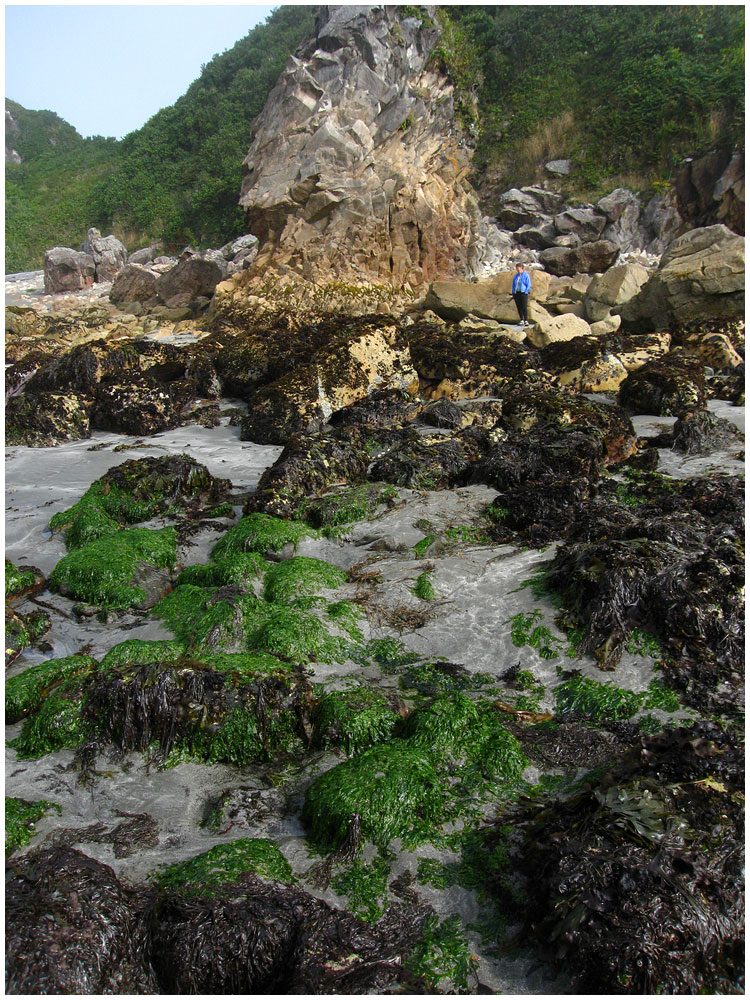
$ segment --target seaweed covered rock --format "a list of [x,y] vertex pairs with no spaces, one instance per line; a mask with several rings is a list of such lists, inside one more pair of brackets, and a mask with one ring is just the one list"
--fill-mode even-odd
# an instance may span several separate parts
[[701,360],[670,352],[664,357],[648,362],[636,371],[631,371],[619,388],[619,403],[632,413],[679,416],[705,407],[706,400],[705,387],[705,367]]
[[267,882],[248,871],[232,883],[220,886],[210,895],[196,896],[173,890],[161,895],[152,912],[153,934],[152,961],[161,994],[323,993],[362,994],[395,991],[410,978],[404,970],[404,961],[421,935],[426,909],[415,906],[393,905],[377,924],[372,926],[313,897],[299,888],[279,882]]
[[72,656],[45,661],[28,668],[21,673],[7,679],[5,685],[5,712],[6,722],[13,723],[38,710],[51,690],[63,682],[90,673],[97,663],[94,659],[85,655]]
[[24,799],[5,796],[5,850],[6,858],[29,843],[36,831],[35,826],[36,822],[52,809],[61,812],[60,806],[44,800],[30,801]]
[[541,351],[541,363],[546,370],[556,375],[558,381],[561,385],[573,388],[580,392],[603,392],[616,390],[627,375],[627,371],[622,361],[613,353],[608,340],[589,336],[580,336],[567,341],[552,342]]
[[403,431],[397,444],[393,442],[384,455],[375,458],[368,471],[368,478],[404,487],[420,489],[446,489],[466,481],[471,465],[487,451],[483,435],[470,429],[466,432],[460,432],[448,439],[442,436],[426,437],[413,430]]
[[27,565],[17,566],[5,557],[5,596],[6,600],[23,595],[41,588],[45,581],[44,575],[36,567]]
[[358,425],[374,428],[395,428],[403,426],[415,420],[422,413],[423,403],[407,392],[391,389],[385,389],[374,392],[364,399],[345,407],[330,416],[330,424],[335,427]]
[[224,762],[238,767],[302,747],[309,729],[310,685],[301,669],[263,653],[254,655],[226,654],[206,663],[188,659],[171,662],[150,661],[111,667],[90,677],[82,714],[97,732],[97,746],[114,748],[116,752],[149,751],[160,761],[193,758],[211,763]]
[[674,450],[690,455],[707,455],[716,450],[724,449],[744,443],[744,436],[731,421],[717,417],[705,409],[679,417],[673,428],[671,445]]
[[40,609],[29,612],[19,612],[6,603],[5,610],[5,661],[6,667],[15,660],[22,651],[32,645],[50,630],[52,623],[48,614]]
[[733,993],[740,989],[744,968],[744,901],[742,869],[744,771],[741,751],[731,734],[710,721],[641,740],[629,755],[601,776],[591,775],[579,792],[532,807],[515,829],[523,832],[523,844],[510,857],[515,870],[522,872],[530,885],[527,928],[566,970],[574,972],[576,990],[590,994]]
[[561,595],[574,623],[584,629],[580,651],[594,653],[602,669],[614,669],[634,628],[654,633],[661,641],[668,683],[685,691],[689,704],[736,713],[742,680],[744,645],[743,543],[744,531],[743,483],[732,477],[670,481],[647,477],[644,486],[630,484],[628,497],[633,504],[604,500],[584,506],[569,529],[567,543],[558,549],[547,577],[548,584]]
[[313,738],[315,743],[322,747],[340,746],[348,755],[361,752],[376,743],[383,742],[391,738],[401,715],[394,711],[385,695],[376,689],[364,685],[340,691],[326,692],[321,698],[316,708]]
[[65,531],[66,548],[75,549],[97,539],[113,535],[124,526],[146,521],[160,514],[181,512],[189,517],[196,517],[227,501],[230,482],[212,476],[205,466],[184,454],[131,460],[109,469],[106,474],[94,482],[74,506],[53,516],[49,528],[54,532]]
[[170,572],[176,559],[176,540],[174,528],[167,527],[157,531],[141,528],[119,531],[86,543],[70,552],[59,561],[49,576],[50,589],[93,606],[118,609],[134,607],[144,609],[150,608],[167,592],[171,583]]
[[86,439],[91,436],[90,413],[92,404],[76,393],[43,392],[13,397],[7,402],[5,413],[5,441],[7,446],[22,445],[33,447],[51,447],[62,442]]
[[120,883],[111,868],[68,847],[48,847],[11,861],[6,889],[6,911],[7,991],[11,994],[146,994],[158,992],[148,960],[146,924],[143,920],[143,897]]
[[182,406],[164,386],[150,376],[142,376],[126,382],[102,382],[97,386],[95,403],[91,413],[92,426],[97,429],[141,436],[151,435],[179,426],[182,414]]
[[242,439],[265,443],[284,444],[295,432],[319,430],[334,413],[380,389],[388,388],[405,389],[416,384],[417,377],[411,365],[408,348],[395,326],[381,326],[362,331],[350,339],[332,344],[317,352],[307,364],[300,365],[277,381],[254,394],[250,400],[248,411],[242,422]]
[[489,390],[494,386],[529,381],[539,367],[539,355],[533,348],[515,343],[506,337],[472,333],[456,325],[445,326],[422,321],[409,328],[407,332],[412,360],[421,379],[433,382],[448,380],[460,387],[462,396],[468,397],[492,394]]

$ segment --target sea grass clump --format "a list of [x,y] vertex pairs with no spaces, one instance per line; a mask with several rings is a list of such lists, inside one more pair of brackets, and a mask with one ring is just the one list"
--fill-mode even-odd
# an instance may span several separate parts
[[59,813],[61,809],[59,805],[44,800],[32,801],[5,796],[5,821],[6,857],[28,844],[35,833],[34,826],[38,820],[53,808]]
[[254,583],[265,575],[269,564],[259,552],[239,552],[226,555],[213,560],[207,564],[201,564],[185,567],[177,578],[176,585],[191,584],[202,587],[237,586],[252,589]]
[[176,539],[174,529],[167,527],[157,531],[137,528],[122,531],[74,550],[60,560],[50,575],[50,589],[91,605],[109,608],[125,608],[141,606],[150,599],[148,590],[142,585],[150,567],[168,570],[174,565],[176,554]]
[[6,600],[31,589],[43,580],[42,574],[33,567],[28,566],[18,567],[6,558],[5,563],[5,594]]
[[19,735],[8,743],[15,750],[19,759],[36,759],[47,754],[67,749],[75,750],[95,735],[95,728],[82,714],[84,695],[84,677],[80,676],[62,682],[47,693],[38,710],[27,718]]
[[264,580],[264,595],[267,601],[290,604],[301,598],[318,595],[322,590],[334,590],[343,585],[347,578],[345,572],[329,563],[316,558],[296,556],[276,564],[266,572]]

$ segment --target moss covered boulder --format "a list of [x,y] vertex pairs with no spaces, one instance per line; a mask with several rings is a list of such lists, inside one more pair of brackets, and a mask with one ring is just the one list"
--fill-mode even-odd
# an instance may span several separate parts
[[50,660],[30,667],[21,673],[7,679],[5,686],[5,714],[6,722],[13,723],[30,714],[39,710],[50,691],[65,681],[88,674],[96,667],[96,661],[87,655],[73,655],[73,656]]
[[326,692],[320,699],[315,711],[314,740],[317,745],[325,748],[334,746],[342,748],[348,755],[359,753],[375,744],[390,740],[401,715],[395,711],[384,694],[376,689],[364,686],[357,686],[346,690]]
[[157,531],[135,528],[116,532],[84,544],[61,559],[50,574],[49,585],[52,590],[92,606],[115,609],[152,607],[170,588],[170,572],[176,559],[176,539],[174,529],[169,527]]
[[52,623],[48,614],[40,609],[29,612],[23,612],[16,610],[6,603],[5,610],[5,660],[6,666],[13,662],[22,651],[32,645],[50,630]]

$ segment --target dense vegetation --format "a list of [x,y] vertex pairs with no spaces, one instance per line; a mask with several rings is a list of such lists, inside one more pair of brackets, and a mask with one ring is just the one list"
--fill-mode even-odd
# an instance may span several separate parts
[[[737,6],[450,6],[438,10],[444,36],[436,56],[457,82],[457,113],[477,140],[476,166],[499,189],[539,179],[546,159],[572,158],[571,190],[581,194],[624,183],[636,186],[668,180],[681,158],[717,143],[741,144],[744,130],[744,8]],[[289,54],[313,31],[314,7],[281,7],[231,49],[213,58],[183,97],[120,142],[100,137],[84,139],[52,112],[29,112],[12,102],[5,102],[20,128],[13,142],[25,162],[6,166],[6,271],[41,268],[44,248],[57,244],[79,246],[90,224],[117,235],[132,249],[157,238],[176,249],[188,243],[217,246],[243,231],[238,199],[243,161],[250,143],[252,119],[260,112]],[[424,8],[403,6],[400,13],[428,17]]]
[[638,179],[668,180],[684,155],[705,150],[715,143],[742,144],[744,132],[744,8],[735,6],[453,6],[445,8],[454,26],[447,65],[455,61],[464,91],[469,82],[477,99],[479,134],[475,165],[495,171],[502,186],[531,182],[549,158],[568,157],[573,160],[575,180],[581,190],[596,188],[608,177],[632,174]]

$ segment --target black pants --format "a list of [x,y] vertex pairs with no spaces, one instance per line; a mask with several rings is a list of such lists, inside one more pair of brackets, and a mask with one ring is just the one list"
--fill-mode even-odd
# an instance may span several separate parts
[[519,314],[519,319],[525,323],[527,320],[527,311],[529,294],[518,291],[512,294]]

